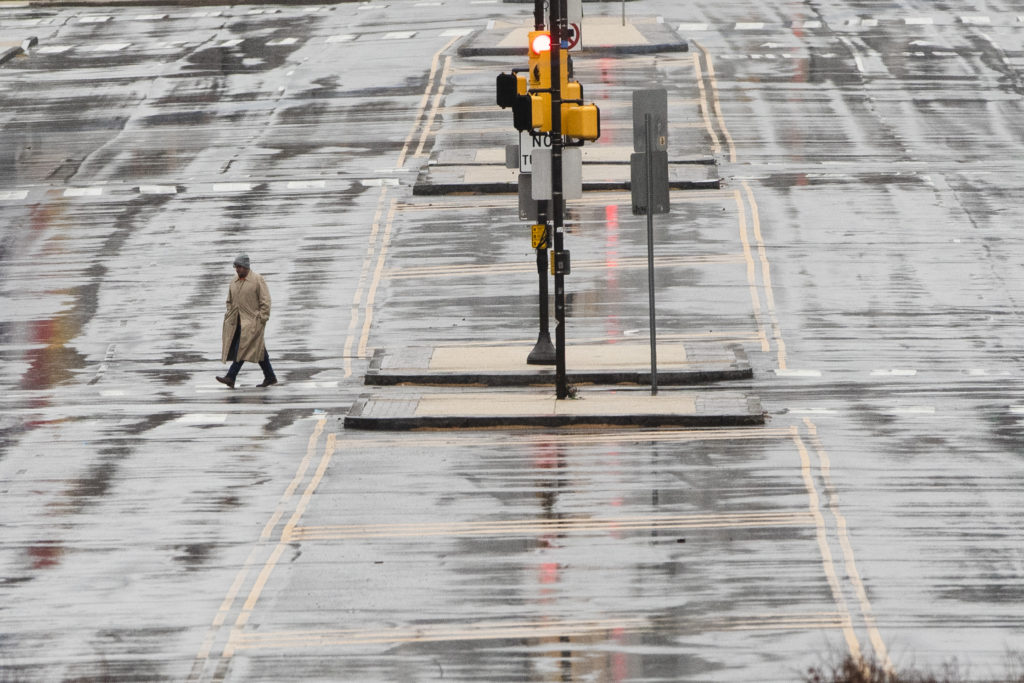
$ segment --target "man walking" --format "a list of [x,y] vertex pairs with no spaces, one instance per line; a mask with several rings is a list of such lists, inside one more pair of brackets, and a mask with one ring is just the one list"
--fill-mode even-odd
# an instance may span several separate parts
[[233,389],[243,362],[258,362],[264,374],[264,379],[259,387],[269,387],[277,382],[265,345],[264,336],[265,326],[270,316],[271,300],[268,287],[263,277],[250,270],[250,260],[247,254],[241,254],[233,261],[236,277],[231,281],[227,297],[222,339],[222,362],[233,361],[226,375],[216,377],[217,381]]

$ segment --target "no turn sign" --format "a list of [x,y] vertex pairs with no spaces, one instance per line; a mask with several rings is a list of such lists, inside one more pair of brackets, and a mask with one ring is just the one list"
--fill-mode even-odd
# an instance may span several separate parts
[[575,23],[568,24],[567,46],[570,50],[579,45],[581,37],[581,28],[579,24]]

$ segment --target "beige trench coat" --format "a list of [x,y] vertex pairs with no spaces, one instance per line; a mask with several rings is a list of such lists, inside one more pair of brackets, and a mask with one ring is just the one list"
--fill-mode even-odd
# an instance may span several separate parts
[[[222,362],[233,360],[256,362],[262,361],[265,353],[264,330],[270,316],[271,300],[268,287],[263,277],[251,270],[243,280],[236,275],[230,284],[226,302],[226,311],[223,324],[222,341]],[[241,331],[237,358],[228,358],[236,327],[240,321]]]

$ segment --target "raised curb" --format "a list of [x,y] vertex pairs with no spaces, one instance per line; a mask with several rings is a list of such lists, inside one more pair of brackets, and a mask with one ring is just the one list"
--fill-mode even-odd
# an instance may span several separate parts
[[[554,386],[555,381],[554,366],[533,366],[527,371],[502,371],[472,370],[444,372],[405,368],[392,370],[384,368],[386,350],[377,349],[363,381],[367,386],[390,386],[409,385],[432,386],[477,386],[502,387]],[[735,346],[728,349],[736,359],[727,367],[723,366],[708,368],[667,368],[658,371],[658,386],[691,386],[726,381],[748,380],[753,378],[753,371],[742,348]],[[649,386],[651,382],[651,372],[642,370],[621,368],[613,370],[588,370],[567,372],[567,381],[574,385],[626,385]]]
[[[455,194],[518,194],[518,183],[432,183],[417,181],[413,187],[413,195],[420,196],[435,196]],[[721,178],[713,178],[708,180],[698,181],[669,181],[669,188],[673,190],[716,190],[721,188]],[[618,190],[631,191],[631,182],[625,182],[606,182],[584,183],[582,188],[584,192],[593,191],[613,191]]]
[[377,431],[446,430],[510,428],[605,428],[609,427],[638,428],[676,427],[691,428],[710,428],[756,426],[764,425],[766,420],[759,399],[747,397],[745,412],[712,412],[684,414],[673,413],[571,414],[538,413],[529,415],[494,414],[490,415],[393,415],[379,416],[367,415],[376,399],[371,396],[362,396],[353,405],[343,421],[344,429]]

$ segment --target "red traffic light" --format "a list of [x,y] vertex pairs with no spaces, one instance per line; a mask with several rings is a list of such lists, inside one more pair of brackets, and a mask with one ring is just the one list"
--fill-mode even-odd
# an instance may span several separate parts
[[530,43],[529,47],[532,54],[537,55],[551,50],[551,37],[550,33],[541,31],[535,31],[530,33]]

